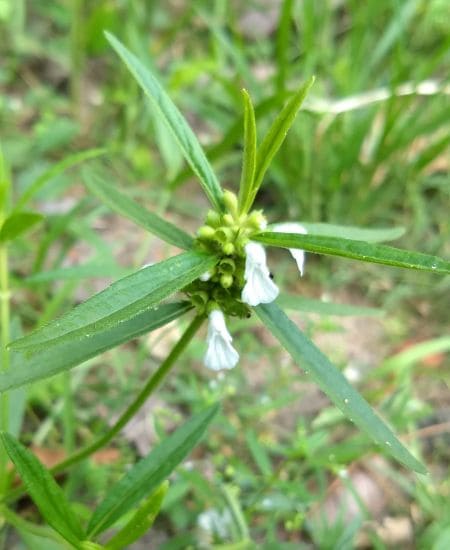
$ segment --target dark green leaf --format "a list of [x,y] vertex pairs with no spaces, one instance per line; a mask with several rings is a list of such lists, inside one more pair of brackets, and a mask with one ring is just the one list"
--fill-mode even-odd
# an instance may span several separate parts
[[291,355],[295,361],[318,385],[321,389],[342,412],[348,418],[367,434],[388,453],[404,465],[419,473],[426,473],[424,466],[416,459],[410,453],[399,441],[390,429],[373,410],[360,394],[350,385],[346,379],[328,359],[298,328],[276,304],[265,304],[255,308],[256,313],[267,327]]
[[134,507],[147,495],[162,483],[200,441],[207,427],[219,410],[220,405],[216,404],[197,414],[155,448],[148,456],[139,462],[117,483],[111,489],[104,500],[94,512],[88,526],[88,536],[91,537],[102,532],[112,525],[122,516]]
[[129,547],[129,545],[141,538],[151,527],[160,510],[164,497],[168,489],[168,482],[164,482],[161,486],[148,497],[138,509],[130,520],[113,538],[109,540],[105,547],[105,550],[121,550]]
[[258,149],[256,162],[256,166],[251,203],[252,203],[263,180],[265,174],[279,148],[283,143],[289,129],[292,125],[301,106],[309,90],[314,82],[314,77],[311,77],[294,95],[288,102],[271,125],[261,145]]
[[82,172],[86,187],[109,207],[116,212],[134,222],[163,240],[180,248],[188,250],[192,248],[193,240],[189,235],[174,225],[166,221],[154,213],[150,212],[134,201],[125,195],[121,193],[112,185],[104,180],[98,173],[91,170],[86,169]]
[[213,206],[218,210],[222,210],[222,189],[195,135],[182,115],[149,69],[116,38],[112,34],[105,32],[106,37],[113,48],[123,61],[152,103],[156,112],[162,119],[171,131],[182,151],[185,158],[199,179],[202,186]]
[[0,230],[0,242],[5,242],[10,241],[32,228],[36,224],[42,220],[43,216],[37,213],[31,212],[18,212],[12,214],[8,217],[6,219]]
[[37,193],[50,181],[58,176],[66,170],[76,165],[85,161],[99,156],[105,153],[106,149],[92,149],[68,156],[61,161],[53,165],[36,179],[27,189],[19,199],[14,210],[16,211],[20,209]]
[[252,191],[256,165],[256,154],[257,140],[255,114],[250,96],[244,88],[242,91],[244,103],[244,147],[242,171],[238,197],[239,211],[246,214],[251,207]]
[[82,529],[63,492],[50,474],[34,455],[21,444],[10,434],[1,431],[0,436],[9,456],[23,480],[28,492],[46,521],[68,541],[78,548],[80,542],[85,538]]
[[117,324],[127,321],[154,306],[175,292],[183,288],[213,266],[217,262],[216,258],[193,251],[184,253],[154,265],[145,267],[134,273],[117,281],[107,288],[89,299],[64,315],[23,338],[11,343],[11,349],[31,348],[31,351],[64,341],[93,337],[98,332],[103,332],[107,329],[113,329]]
[[297,248],[320,254],[333,255],[369,262],[393,266],[439,273],[450,273],[450,262],[435,256],[398,249],[390,246],[370,243],[356,240],[308,235],[293,234],[289,233],[263,232],[251,238],[269,245],[286,248]]
[[78,365],[89,359],[132,339],[147,333],[168,323],[185,313],[192,307],[189,303],[163,304],[156,308],[150,308],[103,331],[99,331],[73,340],[58,340],[40,348],[30,355],[27,350],[12,352],[12,358],[16,367],[0,374],[0,392],[21,386],[37,380],[49,377]]

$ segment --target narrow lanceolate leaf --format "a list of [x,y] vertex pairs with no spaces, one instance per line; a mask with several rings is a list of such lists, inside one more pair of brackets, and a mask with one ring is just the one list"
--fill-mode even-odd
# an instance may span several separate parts
[[362,306],[356,306],[349,304],[343,304],[316,299],[308,298],[291,294],[282,294],[277,298],[277,303],[281,308],[299,311],[307,313],[315,313],[321,315],[346,316],[380,316],[384,314],[383,310]]
[[28,353],[29,348],[12,352],[12,357],[16,367],[0,374],[0,392],[2,392],[28,384],[35,381],[49,377],[78,365],[116,346],[154,330],[174,320],[190,310],[192,306],[187,302],[166,304],[148,309],[105,330],[95,332],[91,335],[85,335],[75,339],[62,339],[50,342],[48,345],[40,347],[32,353]]
[[255,308],[257,314],[266,326],[285,348],[300,367],[312,377],[321,389],[344,414],[388,453],[407,467],[419,473],[426,473],[425,467],[417,460],[409,452],[399,441],[388,426],[381,419],[358,392],[352,387],[340,372],[316,346],[312,343],[284,313],[276,304],[267,304]]
[[43,216],[37,213],[31,212],[18,212],[10,215],[5,221],[0,230],[0,242],[5,242],[10,241],[16,238],[20,235],[29,230],[43,219]]
[[208,426],[218,411],[220,405],[216,404],[197,414],[166,439],[145,458],[139,462],[117,483],[110,490],[103,501],[94,512],[88,526],[88,537],[90,538],[102,532],[112,525],[122,516],[135,506],[147,495],[159,486],[182,461],[198,443],[204,434]]
[[256,154],[257,140],[255,114],[252,102],[250,96],[244,88],[242,91],[244,103],[244,145],[242,171],[238,197],[239,213],[247,213],[252,206],[251,198],[256,165]]
[[180,248],[188,250],[192,248],[193,238],[176,226],[168,222],[159,216],[147,210],[139,204],[117,190],[111,183],[107,182],[98,173],[88,169],[83,170],[84,181],[87,188],[111,209],[134,222],[163,240]]
[[251,238],[265,244],[285,248],[297,248],[320,254],[339,256],[367,262],[378,263],[397,267],[442,273],[450,273],[450,262],[435,256],[404,250],[385,245],[375,244],[357,240],[286,233],[268,232],[263,232]]
[[81,547],[79,542],[85,539],[83,531],[64,494],[53,478],[37,458],[11,435],[2,431],[0,435],[3,444],[11,460],[14,464],[24,483],[30,496],[49,525],[55,529],[63,537],[77,548]]
[[352,226],[346,226],[323,223],[310,223],[301,221],[299,222],[306,230],[308,235],[338,237],[348,239],[359,240],[369,242],[379,242],[395,240],[401,237],[405,232],[404,227],[382,228],[363,228]]
[[11,348],[16,350],[28,348],[34,353],[37,349],[64,341],[91,337],[98,332],[102,332],[130,319],[156,305],[164,299],[184,287],[212,267],[217,262],[216,258],[193,251],[184,253],[154,265],[145,267],[134,273],[117,281],[101,292],[97,294],[56,320],[46,325],[27,336],[12,343]]
[[139,540],[152,526],[160,510],[164,498],[170,484],[166,481],[144,501],[127,524],[105,545],[105,550],[121,550],[128,547],[135,541]]
[[105,32],[106,38],[123,61],[152,103],[157,113],[171,131],[185,158],[199,179],[202,186],[213,206],[218,210],[222,210],[222,190],[199,142],[185,119],[148,68],[117,39],[112,34]]
[[106,149],[90,149],[92,150],[83,151],[69,156],[51,167],[43,173],[30,185],[19,199],[14,210],[16,211],[21,208],[40,191],[43,187],[53,179],[57,177],[65,171],[80,163],[97,157],[105,153]]
[[269,129],[263,141],[258,149],[256,163],[256,167],[253,187],[252,192],[252,203],[263,180],[265,174],[279,148],[283,143],[288,131],[292,125],[301,106],[309,90],[314,82],[314,77],[311,77],[293,96],[279,114]]

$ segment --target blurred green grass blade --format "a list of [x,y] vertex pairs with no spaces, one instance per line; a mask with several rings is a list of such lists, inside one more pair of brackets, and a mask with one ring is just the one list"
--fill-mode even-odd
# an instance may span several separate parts
[[37,178],[26,190],[18,200],[14,208],[14,211],[20,210],[30,200],[50,181],[58,176],[66,170],[80,163],[97,157],[106,153],[106,149],[97,148],[70,155],[52,166]]
[[257,139],[255,115],[251,98],[247,91],[243,88],[242,92],[244,104],[244,146],[242,171],[239,189],[238,201],[240,213],[247,213],[251,206],[252,190],[255,173],[256,163],[256,155]]
[[400,352],[384,361],[382,365],[372,372],[373,378],[380,378],[387,375],[391,372],[395,372],[395,376],[397,376],[414,365],[416,363],[428,357],[450,352],[450,336],[445,336],[433,339],[423,342],[418,343]]
[[77,548],[81,547],[80,542],[85,538],[82,528],[72,510],[70,505],[61,489],[47,470],[34,455],[21,444],[10,434],[1,431],[0,437],[9,457],[16,467],[31,497],[48,524],[56,530],[63,537]]
[[450,273],[450,262],[435,256],[400,249],[385,245],[375,244],[357,240],[286,233],[263,232],[256,235],[251,239],[269,245],[285,248],[297,248],[320,254],[339,256],[357,260],[393,266],[439,273]]
[[263,476],[268,477],[272,475],[273,473],[271,462],[269,457],[264,446],[260,443],[254,430],[248,429],[245,435],[247,445],[254,460],[260,471]]
[[124,318],[121,322],[102,331],[93,332],[92,335],[84,335],[71,339],[57,339],[47,343],[30,353],[27,349],[12,352],[11,356],[15,368],[0,374],[0,392],[2,392],[28,384],[35,381],[49,377],[72,368],[106,351],[167,324],[189,311],[193,307],[187,301],[178,303],[164,304],[156,308],[147,309],[129,318]]
[[386,28],[383,35],[377,40],[377,45],[368,61],[366,67],[368,72],[371,72],[376,65],[387,55],[394,45],[397,40],[404,34],[408,25],[416,13],[419,4],[419,0],[407,0],[396,5],[400,6],[398,10],[391,19],[389,24]]
[[288,57],[290,53],[289,45],[293,28],[292,21],[292,16],[293,0],[283,0],[280,12],[277,35],[276,38],[276,53],[277,67],[276,82],[278,92],[284,92],[286,85],[287,76],[289,73],[289,62]]
[[129,219],[163,240],[180,248],[188,250],[192,248],[193,241],[192,237],[176,226],[168,222],[159,216],[149,211],[136,202],[120,192],[96,172],[92,170],[86,169],[83,172],[84,182],[87,188],[96,196],[110,208],[119,214]]
[[349,316],[381,316],[385,314],[382,310],[374,308],[329,302],[318,299],[307,298],[291,294],[281,294],[277,300],[277,304],[281,307],[285,309],[295,310],[308,313],[314,313],[322,315]]
[[185,158],[198,178],[212,205],[218,210],[222,210],[222,189],[206,157],[204,152],[195,135],[182,115],[148,68],[117,39],[111,34],[105,31],[105,36],[115,51],[123,61],[152,103],[158,114],[169,128],[181,149]]
[[358,240],[369,242],[379,242],[395,240],[404,235],[405,231],[404,227],[382,228],[365,228],[353,226],[347,226],[324,223],[317,223],[299,222],[307,231],[309,235],[337,237],[349,239]]
[[217,260],[213,257],[192,251],[184,253],[154,265],[141,268],[136,272],[115,282],[104,290],[95,295],[57,319],[21,339],[17,340],[11,344],[11,349],[17,349],[45,347],[60,340],[71,340],[83,337],[93,337],[95,333],[109,329],[156,305],[164,299],[187,285],[213,266]]
[[311,77],[293,96],[278,115],[270,127],[257,152],[255,175],[251,198],[252,203],[263,180],[265,174],[273,159],[286,137],[288,130],[292,125],[301,106],[309,90],[314,82],[314,77]]
[[2,147],[0,141],[0,214],[6,212],[8,207],[10,191],[11,183],[9,168],[5,160]]
[[284,313],[280,308],[274,304],[259,305],[255,310],[260,319],[291,355],[298,365],[311,376],[321,389],[344,414],[388,453],[405,466],[419,473],[426,474],[426,468],[410,454],[408,450],[401,444],[387,425],[377,416],[373,410],[360,394],[350,385],[346,379],[320,350],[312,343]]
[[88,525],[88,534],[89,538],[104,531],[114,524],[117,520],[139,503],[142,499],[162,483],[200,441],[204,434],[206,429],[219,410],[219,404],[214,405],[198,413],[155,448],[148,456],[140,461],[120,480],[110,490],[103,501],[94,512]]
[[155,491],[150,495],[138,509],[126,525],[112,538],[106,543],[105,550],[121,550],[129,547],[129,545],[141,538],[152,526],[160,510],[164,498],[167,492],[169,484],[166,481]]
[[33,212],[16,212],[7,217],[0,229],[0,243],[11,241],[29,230],[44,218],[41,214]]

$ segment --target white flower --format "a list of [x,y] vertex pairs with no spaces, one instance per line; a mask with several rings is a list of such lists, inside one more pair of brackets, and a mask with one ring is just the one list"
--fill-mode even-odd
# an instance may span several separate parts
[[[272,229],[277,232],[303,234],[307,234],[307,231],[302,225],[297,223],[287,222],[288,223],[283,223],[272,226]],[[296,261],[301,276],[303,276],[304,270],[305,254],[303,250],[299,249],[288,249]]]
[[240,356],[231,344],[232,338],[226,327],[224,316],[222,310],[213,310],[209,315],[209,321],[207,337],[207,350],[204,359],[205,366],[216,371],[223,369],[230,369],[236,366]]
[[[279,290],[270,277],[270,273],[266,263],[266,256],[264,248],[260,243],[250,242],[245,247],[246,256],[245,271],[244,276],[246,283],[242,292],[241,298],[243,302],[251,306],[256,306],[262,303],[269,303],[275,300],[279,294]],[[273,230],[278,232],[291,233],[306,234],[307,230],[300,224],[294,223],[283,223],[272,226]],[[299,249],[288,249],[296,261],[301,276],[303,276],[305,256],[304,251]]]
[[262,303],[269,303],[275,300],[279,293],[279,289],[272,281],[269,270],[266,264],[266,256],[264,248],[260,243],[250,242],[245,246],[246,257],[245,270],[244,276],[246,283],[242,291],[241,300],[251,306],[256,306]]

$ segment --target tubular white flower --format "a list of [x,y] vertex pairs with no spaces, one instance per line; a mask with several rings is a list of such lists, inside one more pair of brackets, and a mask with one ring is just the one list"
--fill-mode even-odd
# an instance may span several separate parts
[[221,310],[213,310],[209,315],[209,321],[207,337],[207,350],[204,359],[204,363],[207,368],[217,371],[224,369],[230,369],[235,367],[239,359],[239,353],[231,346],[232,338],[226,327],[224,315]]
[[[305,227],[298,223],[287,222],[287,223],[276,224],[272,226],[273,230],[279,232],[288,233],[307,234],[307,231]],[[304,271],[305,253],[303,250],[290,248],[289,250],[296,262],[301,276],[303,276]]]
[[244,276],[246,283],[242,291],[241,300],[251,306],[256,306],[262,303],[269,303],[275,300],[279,293],[279,289],[272,281],[269,270],[266,264],[266,255],[263,247],[260,243],[249,242],[245,247],[246,256],[245,271]]

